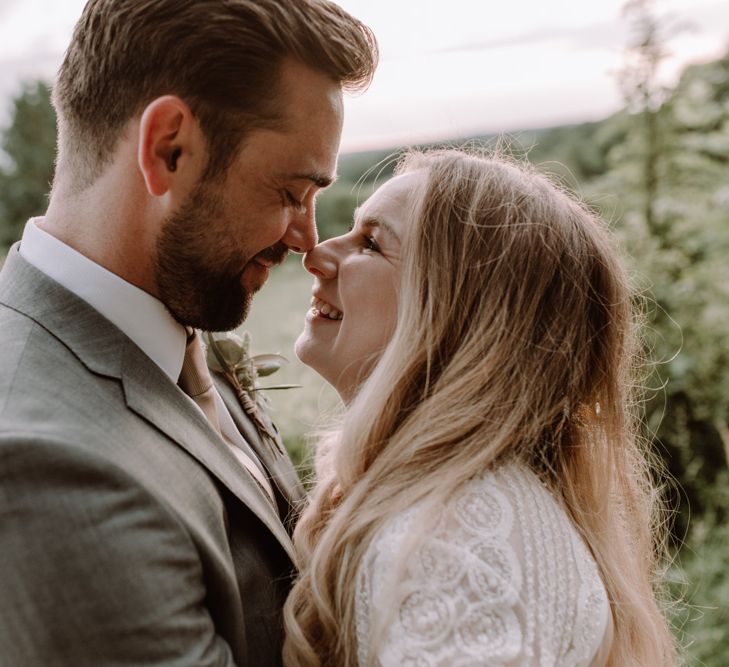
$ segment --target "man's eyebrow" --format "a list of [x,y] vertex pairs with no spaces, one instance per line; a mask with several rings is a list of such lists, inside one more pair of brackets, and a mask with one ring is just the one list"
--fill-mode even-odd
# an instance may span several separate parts
[[313,182],[318,188],[326,188],[335,182],[336,178],[337,177],[324,174],[316,173],[295,173],[288,176],[288,180],[307,180]]
[[[367,228],[373,228],[378,227],[383,229],[396,239],[398,241],[400,241],[399,236],[393,227],[386,221],[373,217],[367,217],[360,221],[360,226]],[[360,210],[360,207],[354,210],[353,219],[356,219]]]

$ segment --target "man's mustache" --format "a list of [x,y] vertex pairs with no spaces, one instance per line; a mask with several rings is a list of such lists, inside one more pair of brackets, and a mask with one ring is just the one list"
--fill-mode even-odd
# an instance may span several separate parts
[[288,254],[288,248],[283,242],[278,242],[278,243],[263,250],[256,256],[267,262],[271,262],[274,266],[280,264],[284,261]]

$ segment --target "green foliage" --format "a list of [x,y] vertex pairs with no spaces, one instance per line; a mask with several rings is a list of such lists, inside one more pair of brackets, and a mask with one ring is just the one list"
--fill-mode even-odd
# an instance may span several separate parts
[[351,226],[355,209],[365,201],[377,186],[392,176],[398,153],[387,151],[369,151],[342,156],[339,161],[337,182],[320,196],[317,201],[317,225],[321,241],[342,234]]
[[319,197],[316,204],[317,215],[316,213],[318,233],[322,241],[340,235],[345,232],[352,222],[355,208],[362,203],[357,194],[356,183],[345,179],[340,179]]
[[47,206],[47,198],[53,176],[56,135],[55,115],[51,105],[48,86],[41,82],[25,85],[20,95],[14,102],[11,124],[3,133],[2,148],[4,155],[3,166],[0,166],[0,250],[6,249],[22,235],[22,229],[28,218],[43,213]]
[[307,486],[314,482],[313,475],[313,468],[312,453],[304,436],[288,437],[284,441],[285,446],[295,468],[304,485]]
[[692,522],[691,541],[684,546],[668,574],[674,599],[681,600],[674,609],[673,622],[680,645],[684,648],[688,664],[709,667],[724,667],[729,664],[729,643],[726,639],[726,630],[729,625],[729,577],[727,573],[727,554],[729,550],[729,523],[722,519],[723,511],[729,504],[729,475],[723,470],[710,503],[702,516],[695,517]]
[[[628,252],[636,282],[647,298],[647,354],[653,369],[645,402],[647,435],[655,441],[677,483],[670,500],[679,510],[673,530],[678,540],[687,536],[673,569],[674,594],[685,599],[677,608],[676,625],[689,665],[723,666],[729,664],[729,642],[726,637],[729,591],[726,554],[729,546],[728,504],[729,427],[729,144],[729,54],[716,62],[687,69],[674,91],[656,90],[652,81],[634,80],[633,113],[623,112],[603,122],[598,137],[611,136],[618,139],[605,146],[605,172],[583,185],[585,192],[614,224],[614,228]],[[644,75],[652,78],[659,44],[644,59]]]
[[[605,127],[620,125],[613,135],[623,137],[606,152],[606,173],[584,185],[587,196],[595,201],[609,219],[616,220],[615,229],[629,253],[636,280],[648,298],[649,348],[654,368],[646,404],[648,429],[663,449],[668,467],[683,487],[683,500],[676,528],[678,534],[685,532],[690,510],[700,515],[706,508],[706,491],[715,488],[718,473],[727,467],[727,450],[723,438],[729,414],[729,187],[729,134],[729,56],[717,62],[689,69],[655,115],[661,139],[654,161],[655,187],[649,196],[643,176],[647,146],[640,114],[621,114],[604,122]],[[651,220],[646,215],[646,197],[650,196]]]
[[540,132],[520,133],[517,137],[518,143],[525,153],[527,158],[533,163],[564,178],[568,182],[583,182],[605,172],[607,168],[606,159],[606,140],[598,136],[605,124],[597,122],[559,127]]

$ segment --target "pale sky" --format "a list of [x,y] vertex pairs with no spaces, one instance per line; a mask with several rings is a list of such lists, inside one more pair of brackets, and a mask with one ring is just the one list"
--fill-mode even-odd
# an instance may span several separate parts
[[[371,26],[380,41],[381,63],[371,88],[361,96],[345,100],[346,117],[342,145],[344,151],[457,137],[478,133],[504,132],[602,118],[622,106],[614,75],[620,67],[628,32],[620,13],[623,0],[393,0],[340,0],[339,4]],[[85,0],[0,0],[0,125],[7,122],[8,99],[18,92],[21,80],[42,77],[52,80]],[[669,13],[693,26],[672,40],[672,54],[662,74],[670,84],[685,64],[717,58],[729,49],[729,2],[725,0],[657,0],[656,5],[661,13]]]

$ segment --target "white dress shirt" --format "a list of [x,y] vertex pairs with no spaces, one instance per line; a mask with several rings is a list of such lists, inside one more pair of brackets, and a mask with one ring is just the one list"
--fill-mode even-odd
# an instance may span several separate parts
[[186,329],[175,321],[164,305],[158,299],[114,274],[41,229],[37,224],[43,218],[33,218],[26,224],[22,238],[20,252],[24,259],[68,290],[84,300],[131,339],[176,385],[182,367],[186,344]]
[[[175,320],[161,301],[101,266],[43,230],[37,224],[43,218],[31,218],[25,226],[20,248],[20,253],[24,259],[68,290],[85,301],[123,332],[129,338],[177,385],[185,354],[187,334],[184,327]],[[215,398],[221,430],[224,436],[235,445],[237,458],[248,457],[240,449],[249,450],[216,388]],[[202,412],[198,405],[188,397],[192,405]],[[269,485],[267,491],[273,496]]]

